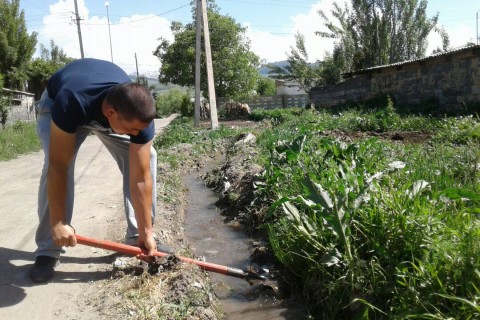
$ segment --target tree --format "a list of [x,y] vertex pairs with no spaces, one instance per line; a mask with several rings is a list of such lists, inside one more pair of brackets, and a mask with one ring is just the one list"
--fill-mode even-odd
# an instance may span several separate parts
[[38,100],[46,86],[48,80],[54,72],[61,68],[75,59],[68,57],[64,51],[56,45],[52,39],[50,42],[50,49],[46,48],[43,44],[40,44],[40,57],[33,60],[29,65],[27,73],[28,75],[28,90],[35,94],[35,99]]
[[[218,11],[215,6],[209,6],[208,13],[212,57],[213,63],[215,92],[218,96],[239,99],[253,94],[259,77],[260,59],[250,49],[250,43],[245,34],[246,30],[231,17],[222,15]],[[194,14],[193,22],[185,25],[179,22],[172,22],[171,29],[175,40],[171,43],[164,38],[160,38],[160,43],[153,54],[158,57],[162,64],[160,69],[159,80],[162,84],[171,83],[189,87],[194,86],[195,64],[195,51],[196,17]],[[201,78],[207,80],[205,58],[202,54]],[[204,92],[208,92],[207,81],[202,81],[200,89]]]
[[271,78],[267,77],[260,77],[258,80],[257,84],[257,88],[256,90],[258,95],[263,96],[271,95],[275,95],[276,91],[275,80]]
[[296,47],[292,47],[287,59],[288,63],[285,67],[275,66],[269,66],[270,70],[269,74],[274,78],[293,81],[297,81],[302,89],[309,93],[313,87],[320,85],[325,83],[321,73],[321,68],[318,63],[314,64],[308,62],[308,55],[305,46],[305,40],[303,35],[299,33],[295,34],[296,43]]
[[27,70],[28,64],[34,54],[37,41],[37,33],[28,34],[25,22],[24,11],[20,9],[19,0],[0,0],[0,73],[4,75],[5,86],[15,89],[24,90],[25,83],[27,79]]
[[324,85],[332,85],[337,83],[341,81],[341,74],[344,69],[345,63],[344,57],[339,49],[336,46],[333,51],[333,54],[327,53],[326,54],[322,63],[320,73],[324,81]]
[[442,28],[437,26],[438,14],[431,18],[426,17],[427,0],[350,0],[350,6],[341,7],[338,3],[334,3],[334,8],[331,12],[336,22],[331,21],[321,9],[319,13],[326,22],[327,32],[316,32],[317,35],[337,39],[337,55],[341,55],[344,62],[343,72],[349,71],[425,57],[427,45],[427,37],[432,30],[438,32],[442,37],[444,51],[448,48],[449,43],[448,36]]
[[152,85],[149,84],[147,75],[143,74],[141,75],[139,75],[135,81],[135,82],[144,86],[150,90],[150,91],[154,91],[155,87],[156,86]]
[[[4,128],[8,117],[9,107],[9,102],[7,97],[3,94],[2,90],[0,90],[0,123],[2,126],[2,128]],[[4,89],[3,88],[3,77],[1,73],[0,75],[0,88]]]

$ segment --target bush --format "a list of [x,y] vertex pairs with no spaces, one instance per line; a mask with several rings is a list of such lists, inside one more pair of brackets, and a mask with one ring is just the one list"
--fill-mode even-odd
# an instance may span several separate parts
[[36,133],[36,122],[26,122],[16,121],[15,123],[8,125],[2,130],[0,130],[0,161],[5,161],[13,159],[20,155],[31,152],[40,151],[41,145]]
[[257,83],[257,94],[261,96],[275,95],[276,93],[275,80],[267,77],[260,77]]
[[[4,128],[7,120],[8,114],[8,99],[2,95],[2,93],[0,90],[0,122],[2,126],[2,128]],[[3,88],[3,76],[4,75],[0,74],[0,88]]]
[[0,123],[2,126],[2,128],[5,128],[6,123],[8,119],[9,107],[9,100],[8,98],[3,96],[0,93]]
[[173,113],[178,113],[184,116],[189,116],[193,114],[193,104],[191,101],[191,96],[189,91],[185,91],[175,88],[170,90],[166,93],[159,95],[156,101],[156,105],[157,115],[160,116],[169,115]]
[[181,100],[180,109],[180,114],[183,116],[193,116],[194,112],[194,103],[192,102],[189,94],[185,94],[182,98]]

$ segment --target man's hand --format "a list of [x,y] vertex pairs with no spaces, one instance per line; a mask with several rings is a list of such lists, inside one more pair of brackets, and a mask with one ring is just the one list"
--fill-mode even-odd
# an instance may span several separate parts
[[52,226],[52,239],[55,244],[61,247],[65,246],[66,247],[71,247],[76,246],[77,243],[75,235],[75,230],[70,225],[66,225],[60,222]]
[[149,235],[142,237],[140,236],[138,239],[138,247],[143,248],[147,250],[147,255],[143,254],[143,253],[136,256],[139,259],[148,262],[152,262],[154,259],[154,254],[156,251],[156,242],[153,236],[154,235]]

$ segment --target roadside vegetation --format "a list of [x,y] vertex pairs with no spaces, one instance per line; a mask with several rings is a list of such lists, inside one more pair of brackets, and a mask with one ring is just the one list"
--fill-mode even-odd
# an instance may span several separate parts
[[0,161],[5,161],[13,159],[23,154],[40,150],[41,146],[36,133],[36,122],[22,122],[18,121],[11,125],[7,125],[4,129],[0,129]]
[[[221,127],[218,131],[192,130],[190,122],[177,121],[155,145],[159,147],[189,142],[199,154],[218,150],[222,140],[234,141],[240,132],[250,131],[257,136],[255,162],[264,169],[252,186],[254,196],[242,210],[253,216],[251,220],[256,222],[255,228],[267,235],[270,247],[278,261],[302,283],[304,296],[316,319],[474,319],[480,317],[480,225],[478,219],[480,211],[480,129],[478,116],[444,117],[400,115],[388,100],[386,105],[367,109],[358,108],[333,112],[299,109],[253,111],[252,119],[262,122],[253,128],[237,130]],[[179,154],[171,158],[173,163],[182,164]],[[241,195],[229,200],[242,202]]]
[[[359,114],[355,112],[345,114],[339,121],[332,122],[331,115],[304,114],[292,121],[285,122],[262,134],[260,141],[264,151],[265,185],[257,191],[273,202],[264,220],[276,257],[302,280],[317,313],[328,319],[349,319],[354,317],[400,319],[412,317],[436,319],[471,319],[479,316],[477,303],[480,281],[478,269],[480,231],[477,215],[480,211],[480,154],[477,118],[446,119],[378,117],[374,114]],[[350,131],[379,130],[431,130],[432,137],[427,143],[417,144],[396,143],[378,138],[369,138],[353,141],[343,141],[333,136],[324,137],[321,131],[334,129]]]

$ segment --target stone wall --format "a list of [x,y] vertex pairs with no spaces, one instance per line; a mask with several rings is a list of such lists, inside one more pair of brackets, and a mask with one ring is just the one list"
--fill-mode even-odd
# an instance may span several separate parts
[[367,69],[345,74],[346,80],[334,86],[313,88],[310,94],[311,101],[318,107],[328,107],[347,101],[365,100],[372,98],[380,93],[389,94],[397,104],[416,104],[433,99],[443,106],[452,105],[459,105],[463,103],[480,103],[480,46],[473,46],[421,59],[386,66]]

